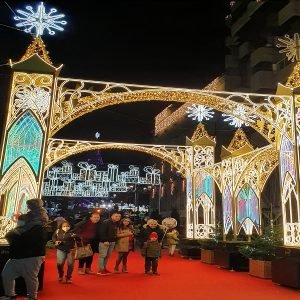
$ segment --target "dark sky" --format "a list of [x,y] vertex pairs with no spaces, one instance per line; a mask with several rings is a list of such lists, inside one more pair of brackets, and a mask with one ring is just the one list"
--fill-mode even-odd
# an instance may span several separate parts
[[[226,29],[224,24],[225,10],[224,1],[176,0],[172,1],[156,0],[131,0],[111,1],[43,1],[48,9],[54,7],[66,15],[67,24],[64,32],[57,32],[55,36],[44,36],[43,39],[55,65],[65,64],[59,76],[95,80],[190,88],[201,88],[224,72],[225,38]],[[170,103],[158,102],[149,102],[108,107],[85,116],[65,127],[56,137],[92,140],[96,131],[100,132],[103,141],[109,141],[150,143],[154,127],[154,116]],[[0,65],[7,63],[9,58],[15,61],[22,56],[31,40],[31,36],[23,32],[0,25]],[[15,10],[19,8],[25,10],[25,5],[30,4],[34,6],[39,2],[29,1],[0,1],[0,23],[14,27],[13,13],[9,8]],[[4,97],[9,77],[9,68],[1,65],[0,72],[1,102],[5,101]],[[103,156],[104,161],[113,159],[112,151],[104,151]]]

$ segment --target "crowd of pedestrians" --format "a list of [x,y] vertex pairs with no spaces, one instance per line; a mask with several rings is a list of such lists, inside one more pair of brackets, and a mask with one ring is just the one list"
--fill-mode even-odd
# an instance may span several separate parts
[[[123,273],[128,273],[128,258],[130,251],[139,248],[145,260],[144,265],[144,274],[159,276],[158,265],[161,254],[162,244],[165,236],[169,250],[169,255],[173,256],[179,237],[178,231],[174,228],[163,228],[156,219],[147,217],[141,222],[132,223],[130,217],[122,215],[120,211],[114,211],[107,216],[96,210],[75,225],[62,217],[56,218],[52,223],[52,228],[55,227],[51,234],[51,238],[56,248],[58,282],[68,284],[72,283],[72,276],[74,268],[74,257],[73,252],[75,246],[91,246],[93,254],[78,260],[78,267],[77,271],[79,275],[91,274],[104,275]],[[16,299],[15,284],[15,279],[22,276],[25,281],[29,300],[37,299],[39,270],[45,259],[45,250],[47,239],[47,231],[49,239],[49,225],[48,218],[41,199],[32,199],[27,201],[28,213],[19,216],[17,227],[6,234],[6,238],[10,247],[10,258],[7,262],[1,274],[5,295],[3,299]],[[108,270],[107,265],[113,251],[118,252],[113,271]],[[93,261],[94,253],[98,253],[98,269],[94,272],[91,267]],[[67,265],[65,274],[65,264]]]

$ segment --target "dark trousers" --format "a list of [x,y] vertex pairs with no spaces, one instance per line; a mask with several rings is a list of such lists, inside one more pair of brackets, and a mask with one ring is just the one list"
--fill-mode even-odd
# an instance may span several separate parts
[[83,268],[85,264],[85,267],[90,269],[92,264],[93,258],[93,256],[88,256],[90,257],[86,257],[78,260],[79,262],[79,268]]
[[158,258],[156,257],[145,257],[145,272],[149,272],[151,269],[152,267],[152,272],[155,273],[157,273],[158,263]]
[[127,263],[127,259],[129,252],[119,252],[118,255],[116,262],[115,269],[119,269],[118,268],[121,262],[123,263],[123,267],[126,269]]

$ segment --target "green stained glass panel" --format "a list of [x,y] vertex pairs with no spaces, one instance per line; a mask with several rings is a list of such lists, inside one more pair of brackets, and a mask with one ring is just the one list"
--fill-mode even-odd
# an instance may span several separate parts
[[4,160],[2,171],[2,174],[18,159],[23,156],[28,162],[34,171],[37,176],[40,164],[42,146],[43,138],[43,132],[38,122],[35,118],[30,111],[26,111],[12,126],[8,131],[7,142],[5,151]]

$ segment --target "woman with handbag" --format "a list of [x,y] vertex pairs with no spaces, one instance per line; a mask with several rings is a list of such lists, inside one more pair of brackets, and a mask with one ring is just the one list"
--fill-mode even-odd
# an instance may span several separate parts
[[[98,241],[97,240],[97,230],[98,226],[97,223],[99,223],[100,219],[100,214],[98,213],[92,213],[89,218],[80,222],[75,225],[75,229],[72,231],[74,232],[80,237],[83,245],[85,246],[89,244],[90,244],[92,248],[94,253],[97,252]],[[93,255],[87,257],[85,257],[78,260],[79,262],[78,274],[80,275],[89,274],[96,274],[91,270],[91,266],[93,261]],[[85,265],[85,270],[84,268]]]
[[64,221],[54,233],[52,239],[54,243],[57,250],[57,261],[58,279],[59,283],[63,281],[64,269],[64,264],[67,259],[67,273],[65,282],[69,284],[72,283],[71,279],[74,267],[74,261],[72,251],[71,251],[74,247],[76,240],[75,241],[76,234],[69,232],[70,226],[68,222]]

